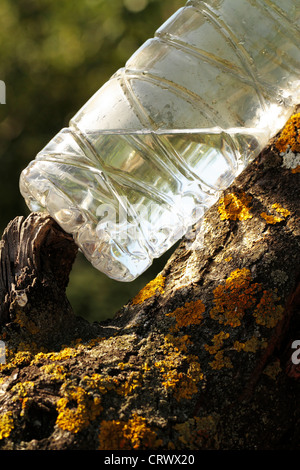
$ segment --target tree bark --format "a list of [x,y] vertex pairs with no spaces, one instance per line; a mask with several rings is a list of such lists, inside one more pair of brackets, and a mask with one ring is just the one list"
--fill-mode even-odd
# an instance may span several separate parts
[[8,225],[0,245],[0,336],[6,355],[0,368],[0,449],[47,450],[45,449],[157,450],[300,449],[299,365],[294,342],[300,339],[300,285],[299,281],[300,237],[299,225],[300,173],[296,162],[299,114],[247,168],[221,196],[202,221],[182,241],[160,274],[110,320],[91,324],[74,315],[65,294],[68,278],[77,250],[72,238],[61,230],[49,215],[30,214],[28,218],[18,217]]

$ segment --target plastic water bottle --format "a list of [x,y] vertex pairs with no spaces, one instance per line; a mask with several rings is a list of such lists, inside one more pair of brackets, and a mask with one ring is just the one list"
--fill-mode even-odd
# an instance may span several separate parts
[[217,199],[221,190],[225,189],[285,123],[300,98],[299,76],[300,68],[300,0],[191,0],[156,31],[154,38],[144,43],[128,61],[73,117],[68,128],[62,129],[23,171],[20,180],[20,190],[31,210],[47,211],[67,233],[71,233],[81,250],[94,266],[112,278],[122,281],[132,281],[150,266],[154,257],[159,257],[189,229]]

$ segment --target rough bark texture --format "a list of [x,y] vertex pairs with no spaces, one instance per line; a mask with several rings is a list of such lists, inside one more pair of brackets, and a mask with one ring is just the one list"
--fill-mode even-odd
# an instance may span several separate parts
[[0,367],[0,449],[152,449],[186,450],[207,449],[298,449],[300,440],[299,366],[292,361],[292,342],[300,338],[300,291],[299,282],[300,236],[299,221],[300,175],[296,160],[299,118],[294,120],[280,137],[276,138],[221,196],[220,200],[208,211],[202,224],[194,229],[194,239],[184,239],[161,273],[110,320],[100,323],[90,324],[74,315],[65,295],[67,280],[77,250],[71,238],[62,231],[50,217],[33,213],[26,219],[19,217],[9,224],[0,245],[0,338],[6,345],[6,361]]

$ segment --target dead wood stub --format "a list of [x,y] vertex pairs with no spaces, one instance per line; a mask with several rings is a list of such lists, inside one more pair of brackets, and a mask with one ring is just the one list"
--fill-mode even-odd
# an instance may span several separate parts
[[0,326],[4,326],[18,320],[22,335],[25,331],[35,339],[42,336],[50,335],[51,326],[56,331],[67,319],[72,317],[72,310],[66,298],[65,293],[71,268],[78,250],[71,236],[65,233],[49,215],[38,213],[32,213],[27,218],[20,216],[11,221],[4,232],[0,245]]

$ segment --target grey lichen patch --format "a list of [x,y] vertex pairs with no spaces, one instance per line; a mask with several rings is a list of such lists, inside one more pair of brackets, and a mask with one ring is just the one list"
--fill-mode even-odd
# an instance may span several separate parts
[[283,158],[282,159],[282,167],[288,169],[292,169],[290,170],[296,169],[299,165],[300,167],[300,153],[295,153],[290,150],[289,150],[286,152],[281,154]]
[[283,271],[278,269],[279,270],[274,270],[271,274],[271,276],[275,285],[282,285],[286,283],[288,279],[288,278],[287,274]]
[[132,347],[136,339],[136,335],[132,334],[126,335],[127,334],[119,336],[113,336],[107,339],[99,340],[100,347],[93,348],[87,353],[92,357],[96,357],[102,364],[107,363],[113,364],[115,361],[119,361]]

